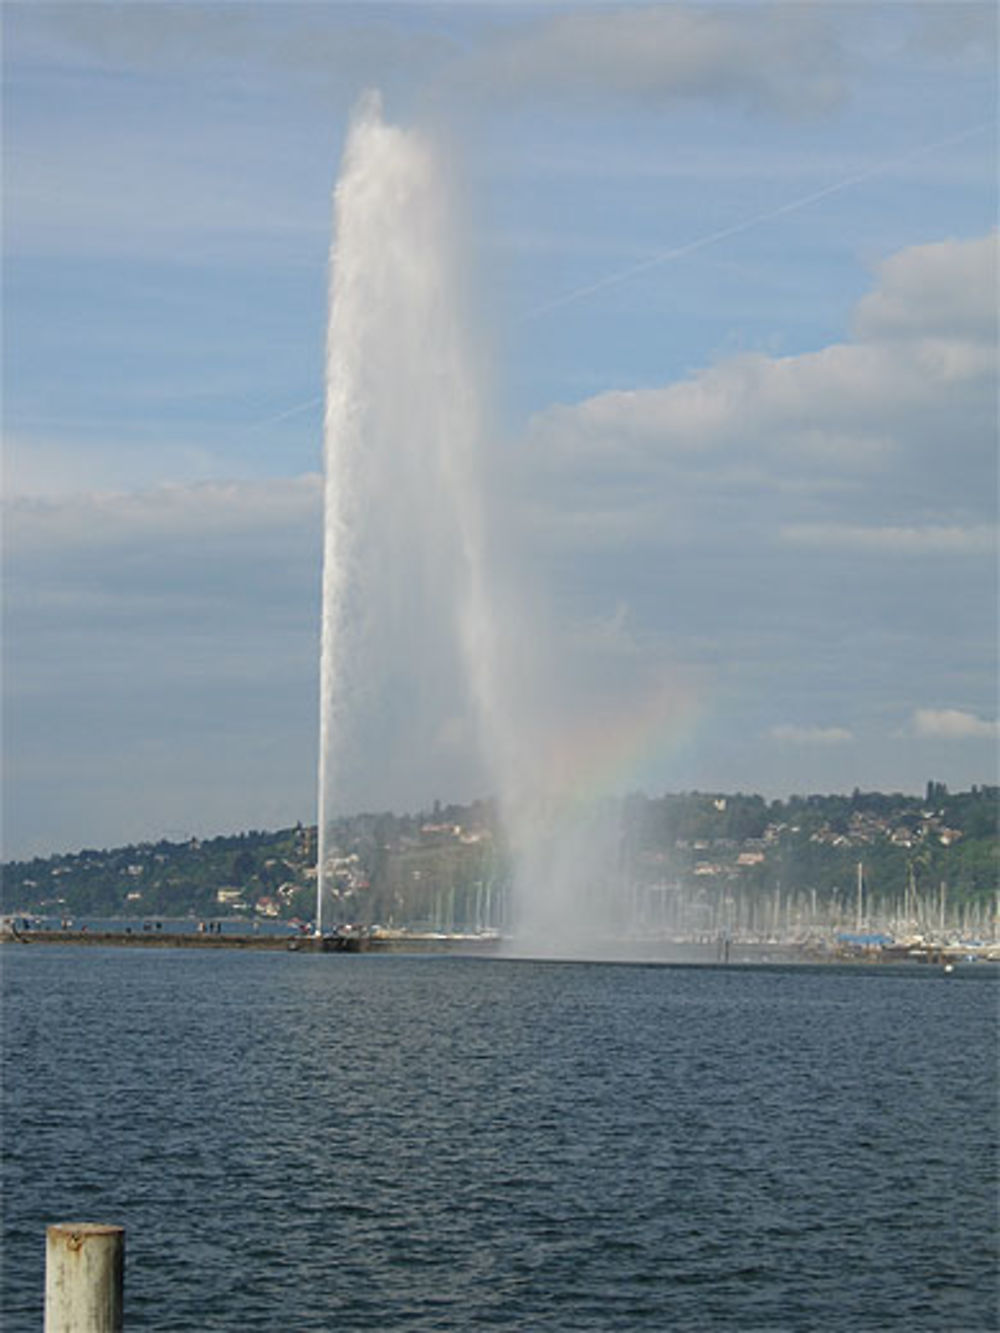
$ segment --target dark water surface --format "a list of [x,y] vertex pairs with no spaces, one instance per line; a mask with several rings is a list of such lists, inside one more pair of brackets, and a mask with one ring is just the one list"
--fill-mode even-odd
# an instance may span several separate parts
[[134,950],[10,944],[3,947],[5,1213],[2,1325],[6,1333],[41,1329],[45,1223],[60,1220],[113,1221],[127,1226],[126,1309],[128,1330],[670,1330],[808,1330],[840,1332],[997,1329],[996,971],[986,966],[946,976],[939,969],[739,969],[520,963],[480,959]]

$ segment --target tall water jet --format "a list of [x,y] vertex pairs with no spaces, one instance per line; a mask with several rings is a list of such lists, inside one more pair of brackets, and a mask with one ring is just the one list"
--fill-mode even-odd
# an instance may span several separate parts
[[[457,259],[459,252],[445,170],[427,136],[384,123],[377,94],[364,98],[351,125],[335,194],[326,370],[324,519],[316,927],[320,934],[328,923],[334,897],[331,820],[344,806],[345,785],[358,800],[357,773],[379,769],[369,798],[378,809],[402,791],[416,791],[429,760],[440,770],[476,749],[474,715],[483,707],[492,654],[486,601],[478,473],[479,393],[467,324],[462,321]],[[469,781],[468,767],[455,781]]]
[[[335,196],[326,372],[324,561],[323,565],[316,932],[330,923],[337,894],[332,819],[350,803],[374,809],[427,796],[427,772],[461,792],[475,781],[498,795],[512,876],[509,922],[517,953],[586,954],[623,928],[620,826],[607,775],[621,771],[616,750],[630,729],[588,700],[579,661],[548,652],[547,612],[527,609],[526,583],[538,583],[533,569],[510,581],[512,516],[505,513],[503,558],[497,559],[496,523],[487,523],[480,370],[469,320],[463,317],[460,246],[447,176],[434,143],[422,133],[384,123],[377,95],[367,96],[352,121]],[[656,731],[656,709],[639,716],[639,737]]]

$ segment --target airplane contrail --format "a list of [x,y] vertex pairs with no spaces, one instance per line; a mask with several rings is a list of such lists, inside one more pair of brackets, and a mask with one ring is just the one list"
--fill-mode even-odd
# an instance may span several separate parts
[[623,269],[557,297],[535,308],[521,318],[520,323],[530,322],[548,313],[625,281],[636,275],[677,259],[749,230],[764,223],[797,211],[830,196],[856,186],[885,173],[917,157],[960,142],[990,127],[991,122],[982,122],[945,138],[920,145],[894,158],[875,165],[820,189],[666,251],[660,252]]
[[279,423],[323,403],[323,395],[319,394],[292,406],[277,414],[256,422],[249,426],[249,430],[259,430]]
[[[517,323],[528,323],[549,313],[628,280],[632,277],[700,250],[747,231],[764,223],[798,211],[831,196],[882,175],[918,157],[964,141],[990,127],[993,123],[988,121],[974,125],[947,137],[919,145],[904,153],[803,196],[692,240],[669,250],[656,253],[646,259],[554,298],[523,315]],[[255,424],[251,429],[263,429],[313,408],[323,402],[323,395],[318,395]]]

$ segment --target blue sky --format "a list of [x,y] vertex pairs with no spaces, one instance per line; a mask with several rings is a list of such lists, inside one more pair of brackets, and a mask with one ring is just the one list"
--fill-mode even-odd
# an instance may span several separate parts
[[[623,787],[807,791],[996,780],[996,18],[993,4],[640,5],[8,4],[4,10],[4,855],[310,821],[315,810],[322,376],[330,197],[352,107],[367,87],[380,88],[388,119],[428,126],[444,146],[462,203],[478,330],[490,352],[489,417],[500,521],[544,610],[553,657],[575,664],[582,725],[598,711],[626,735],[658,681],[682,682],[683,720],[616,772]],[[345,808],[412,808],[485,794],[474,759],[453,753],[395,770],[379,755],[344,793]]]

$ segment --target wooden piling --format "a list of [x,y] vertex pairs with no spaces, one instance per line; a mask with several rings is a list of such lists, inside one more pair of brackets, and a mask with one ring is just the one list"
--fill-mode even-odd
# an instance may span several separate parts
[[45,1314],[44,1333],[121,1333],[123,1322],[124,1230],[122,1226],[91,1223],[60,1223],[48,1226],[46,1236]]

